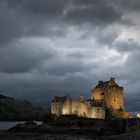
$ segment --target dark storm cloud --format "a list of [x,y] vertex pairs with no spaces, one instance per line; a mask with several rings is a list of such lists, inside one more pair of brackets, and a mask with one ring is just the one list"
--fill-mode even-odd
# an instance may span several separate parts
[[0,72],[7,73],[22,73],[27,72],[31,70],[38,65],[44,61],[44,59],[48,59],[52,58],[55,54],[56,56],[55,51],[49,43],[47,41],[45,45],[46,49],[44,49],[44,45],[40,46],[39,46],[41,42],[36,42],[31,38],[29,39],[23,39],[15,43],[15,42],[8,44],[8,46],[0,49]]
[[[140,49],[139,40],[127,36],[127,33],[124,38],[120,40],[121,33],[124,32],[124,27],[128,29],[132,27],[135,28],[137,24],[128,24],[134,22],[133,20],[126,17],[125,13],[131,11],[134,12],[139,10],[139,1],[123,0],[116,1],[108,0],[39,0],[1,0],[0,3],[0,89],[1,93],[5,93],[6,95],[29,99],[33,102],[39,104],[46,104],[56,95],[64,95],[68,94],[74,97],[78,97],[83,95],[89,99],[90,93],[90,89],[96,84],[98,80],[107,80],[114,75],[126,88],[126,95],[128,95],[126,99],[127,107],[130,110],[139,110],[139,101],[138,97],[140,80],[139,74],[140,64],[139,66],[140,52],[139,54]],[[132,99],[134,99],[132,107],[127,103]],[[131,97],[135,94],[135,98]],[[130,13],[130,18],[131,18],[131,12]]]
[[[57,59],[55,63],[51,68],[51,66],[45,69],[49,74],[57,75],[61,76],[59,75],[64,75],[69,73],[73,73],[81,71],[83,71],[84,67],[82,65],[82,62],[79,60],[79,62],[72,61],[68,63],[68,61],[58,60],[57,62]],[[77,64],[81,63],[80,65]]]
[[138,50],[140,49],[140,44],[139,44],[135,41],[133,39],[129,39],[124,41],[119,41],[115,43],[115,47],[118,51],[125,52],[129,52],[133,51]]
[[[140,100],[138,101],[136,98],[138,97],[134,98],[130,98],[132,99],[128,98],[128,100],[126,96],[125,106],[128,110],[129,109],[130,112],[137,112],[139,108],[139,104]],[[130,105],[131,102],[131,107]],[[134,101],[136,102],[133,102]]]
[[[42,2],[29,0],[30,1],[18,1],[14,0],[10,1],[9,0],[5,1],[1,0],[3,1],[0,1],[0,27],[1,31],[0,34],[0,47],[3,47],[3,44],[1,44],[2,43],[6,43],[23,37],[26,36],[63,36],[65,33],[65,26],[58,23],[60,22],[57,16],[62,14],[61,13],[58,12],[60,7],[59,4],[61,5],[60,3],[58,4],[56,2],[52,1],[45,1],[43,0]],[[56,6],[54,6],[54,3],[56,3]]]
[[46,17],[50,17],[51,19],[51,16],[57,16],[61,15],[64,9],[64,5],[65,7],[64,2],[66,0],[58,0],[60,1],[54,0],[40,0],[42,1],[34,0],[35,1],[31,0],[12,0],[14,1],[9,0],[8,3],[8,4],[11,8],[14,7],[18,9],[19,8],[25,12],[25,10],[28,14],[28,12],[33,14],[33,15],[35,14],[37,16],[42,16],[44,15]]
[[98,30],[95,32],[95,36],[98,43],[102,44],[106,44],[110,46],[111,48],[115,40],[118,36],[118,35],[117,31],[113,30],[115,31],[111,30],[111,31],[104,30]]
[[9,9],[8,8],[6,3],[2,1],[0,1],[0,46],[1,48],[2,46],[1,42],[2,43],[3,43],[11,41],[13,38],[14,37],[16,38],[21,37],[22,33],[21,35],[21,31],[22,29],[20,28],[22,24],[22,21],[19,14],[14,11]]
[[119,0],[122,7],[128,10],[138,11],[137,10],[139,11],[140,9],[140,1],[136,0],[131,1],[133,0],[126,0],[128,1],[124,0]]
[[94,4],[92,5],[87,5],[87,8],[86,6],[82,8],[82,4],[80,9],[80,5],[78,10],[76,7],[71,9],[67,11],[66,17],[68,21],[68,22],[73,23],[75,23],[79,25],[80,24],[87,23],[91,23],[91,24],[104,26],[110,24],[108,23],[112,23],[116,21],[119,22],[121,21],[121,18],[122,14],[118,11],[117,11],[110,6],[103,5],[95,6]]
[[52,35],[63,36],[65,32],[65,27],[67,23],[71,23],[71,22],[78,25],[79,24],[81,25],[85,23],[88,23],[92,25],[101,25],[103,26],[108,25],[114,22],[118,22],[122,20],[121,18],[122,14],[109,5],[109,2],[99,1],[93,0],[95,1],[76,1],[58,0],[60,1],[54,0],[44,0],[40,1],[36,0],[12,0],[2,1],[1,2],[0,16],[1,22],[0,26],[1,30],[0,37],[2,42],[6,42],[12,39],[19,38],[23,36],[36,35]]
[[2,0],[1,2],[0,0],[1,5],[0,14],[0,26],[1,30],[0,35],[0,42],[5,42],[26,36],[52,36],[50,37],[57,36],[65,36],[67,31],[67,24],[72,23],[71,26],[75,25],[73,24],[79,25],[83,25],[87,23],[94,27],[95,24],[97,28],[100,25],[104,27],[113,23],[117,23],[122,21],[122,18],[121,18],[123,14],[119,11],[118,11],[111,6],[109,1],[104,2],[106,1],[101,0],[85,1],[79,0],[75,1],[63,0],[56,1],[58,0],[44,0],[40,1],[36,0],[8,0],[6,1]]

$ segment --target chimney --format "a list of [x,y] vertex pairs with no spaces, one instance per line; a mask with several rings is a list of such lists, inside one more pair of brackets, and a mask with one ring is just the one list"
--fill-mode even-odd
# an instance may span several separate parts
[[99,86],[100,85],[103,84],[103,81],[98,81]]
[[110,80],[113,84],[115,82],[115,78],[113,76],[111,79],[110,77]]

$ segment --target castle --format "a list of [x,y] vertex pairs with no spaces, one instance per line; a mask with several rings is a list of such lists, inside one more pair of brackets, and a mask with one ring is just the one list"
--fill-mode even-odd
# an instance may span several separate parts
[[129,112],[128,114],[125,110],[124,103],[123,91],[123,87],[121,87],[115,82],[115,78],[111,78],[110,80],[105,82],[101,81],[98,82],[97,86],[94,87],[91,91],[91,99],[89,99],[87,100],[82,97],[79,98],[81,99],[75,100],[73,99],[68,96],[60,97],[57,96],[52,100],[51,105],[51,112],[52,114],[56,114],[57,116],[64,115],[69,115],[74,114],[78,116],[90,118],[103,119],[104,119],[109,116],[114,117],[130,118],[129,117]]

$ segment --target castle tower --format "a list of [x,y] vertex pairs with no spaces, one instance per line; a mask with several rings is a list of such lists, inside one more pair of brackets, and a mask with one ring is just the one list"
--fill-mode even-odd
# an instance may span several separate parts
[[123,87],[117,86],[119,85],[115,82],[115,78],[111,78],[110,80],[105,82],[101,81],[99,81],[97,86],[93,89],[91,91],[91,99],[96,100],[103,100],[105,103],[106,108],[109,109],[120,109],[124,111],[125,110],[124,105],[123,91]]

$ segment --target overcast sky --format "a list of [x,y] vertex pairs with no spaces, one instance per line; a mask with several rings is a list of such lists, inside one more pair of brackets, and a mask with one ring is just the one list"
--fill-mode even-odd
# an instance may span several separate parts
[[0,93],[20,99],[26,99],[38,105],[47,105],[54,96],[56,95],[60,96],[67,95],[77,98],[82,95],[86,98],[90,98],[90,90],[96,85],[99,80],[109,80],[111,76],[114,77],[120,86],[124,86],[125,92],[125,103],[128,111],[140,111],[140,0],[0,0]]

